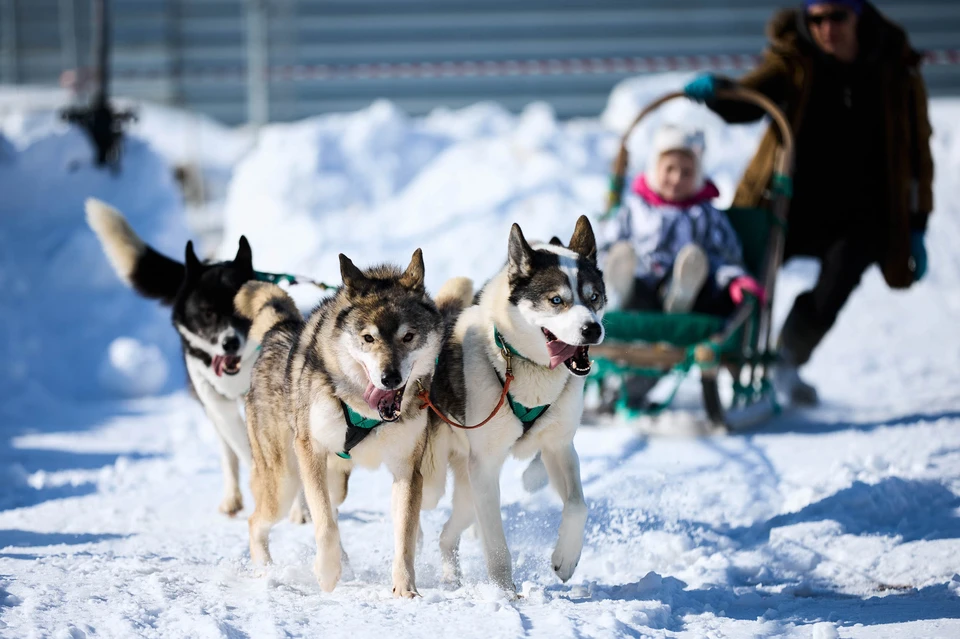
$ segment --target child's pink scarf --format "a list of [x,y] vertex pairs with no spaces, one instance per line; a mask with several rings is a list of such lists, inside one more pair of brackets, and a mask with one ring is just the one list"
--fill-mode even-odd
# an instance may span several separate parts
[[706,180],[702,188],[694,196],[683,201],[677,202],[669,201],[657,193],[648,185],[645,174],[640,174],[634,181],[631,187],[634,193],[640,196],[649,204],[653,206],[672,206],[682,208],[693,206],[711,200],[719,195],[719,190],[712,181]]

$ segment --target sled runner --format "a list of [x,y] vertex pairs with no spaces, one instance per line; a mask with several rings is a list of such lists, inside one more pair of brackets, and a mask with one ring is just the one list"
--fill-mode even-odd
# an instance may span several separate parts
[[[606,335],[603,344],[590,348],[595,361],[590,381],[601,386],[619,382],[621,388],[615,409],[622,415],[657,414],[669,407],[682,381],[694,367],[700,370],[704,408],[711,423],[733,430],[756,426],[780,410],[770,378],[770,368],[776,357],[772,338],[771,313],[776,277],[783,255],[787,212],[791,194],[791,175],[793,159],[793,138],[788,122],[780,109],[763,95],[743,87],[718,91],[718,99],[744,101],[764,109],[779,131],[780,142],[774,171],[763,207],[755,209],[728,208],[725,213],[741,241],[745,266],[765,288],[767,296],[763,302],[748,294],[729,318],[698,314],[666,314],[659,312],[609,311],[604,318]],[[667,399],[642,411],[628,409],[621,383],[625,375],[663,376],[671,374],[675,376],[675,386]],[[662,96],[643,109],[622,137],[619,152],[614,162],[605,218],[613,215],[621,204],[628,162],[627,142],[630,135],[641,120],[668,101],[686,97],[681,91]],[[721,393],[721,372],[724,368],[732,378],[732,394]]]

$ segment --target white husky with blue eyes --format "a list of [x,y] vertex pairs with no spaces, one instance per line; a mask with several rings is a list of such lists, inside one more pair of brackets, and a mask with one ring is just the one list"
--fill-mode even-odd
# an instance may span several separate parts
[[446,464],[454,471],[453,509],[440,538],[444,582],[458,584],[461,578],[458,549],[461,533],[476,520],[482,539],[490,579],[507,591],[515,594],[510,553],[507,546],[500,511],[499,474],[508,455],[526,459],[540,453],[549,478],[564,503],[558,541],[552,556],[552,566],[562,582],[571,578],[581,555],[587,511],[582,492],[578,457],[572,442],[582,415],[584,379],[590,371],[589,347],[603,340],[602,314],[606,300],[602,277],[596,262],[596,241],[587,217],[580,217],[568,247],[555,238],[548,244],[529,244],[515,223],[510,233],[507,265],[481,290],[477,304],[463,311],[442,353],[431,392],[433,403],[452,420],[471,426],[484,422],[502,398],[509,367],[514,377],[502,407],[482,427],[466,430],[450,426],[435,414],[431,413],[431,435],[423,464],[425,509],[435,506],[444,490]]

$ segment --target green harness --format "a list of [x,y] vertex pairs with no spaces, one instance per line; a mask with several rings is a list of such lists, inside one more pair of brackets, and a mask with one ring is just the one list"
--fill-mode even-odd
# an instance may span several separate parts
[[[550,408],[550,404],[530,408],[525,406],[514,400],[511,394],[507,393],[507,400],[514,414],[520,421],[523,427],[525,434],[543,414]],[[496,327],[494,327],[494,336],[496,346],[502,350],[508,351],[515,356],[523,359],[527,359],[522,355],[504,339]],[[504,379],[500,376],[499,372],[495,371],[502,387],[505,383]]]
[[384,421],[365,417],[356,412],[348,405],[344,401],[340,400],[345,423],[347,428],[347,432],[343,451],[336,453],[339,458],[351,460],[350,451],[361,442],[377,427],[384,423]]

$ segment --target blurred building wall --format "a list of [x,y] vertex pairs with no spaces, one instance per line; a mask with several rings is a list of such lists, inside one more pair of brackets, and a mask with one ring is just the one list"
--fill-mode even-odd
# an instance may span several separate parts
[[[612,86],[624,77],[655,70],[709,68],[735,75],[751,66],[764,45],[764,26],[775,7],[799,4],[777,0],[330,0],[111,0],[113,47],[113,93],[188,107],[230,124],[261,120],[291,120],[319,113],[357,109],[380,97],[387,97],[412,114],[423,113],[438,105],[458,106],[493,99],[516,111],[535,99],[549,101],[560,117],[596,115],[602,108]],[[85,87],[90,61],[90,0],[0,0],[0,83]],[[914,45],[934,56],[924,69],[932,95],[960,95],[960,0],[879,0],[874,4],[908,29]]]

